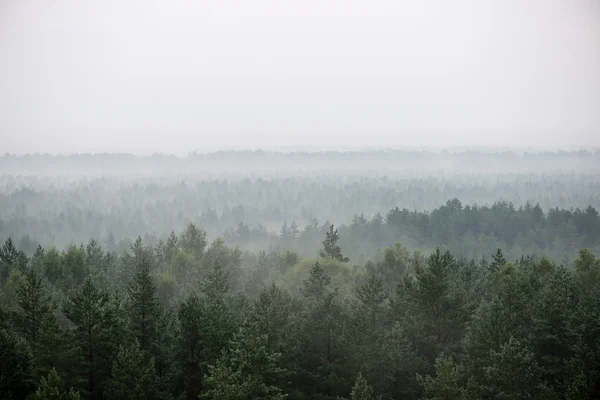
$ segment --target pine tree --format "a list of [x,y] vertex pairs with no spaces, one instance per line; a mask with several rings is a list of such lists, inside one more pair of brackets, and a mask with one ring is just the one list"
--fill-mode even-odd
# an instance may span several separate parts
[[287,342],[289,341],[288,335],[293,311],[292,298],[288,293],[282,290],[273,282],[271,285],[261,291],[257,300],[255,301],[250,318],[256,325],[256,327],[261,334],[265,334],[267,338],[267,344],[269,349],[277,352],[283,352]]
[[174,361],[171,350],[174,340],[172,333],[172,318],[166,314],[158,298],[156,286],[150,274],[148,262],[139,266],[133,280],[127,287],[127,298],[126,309],[128,313],[128,327],[131,335],[139,344],[142,350],[150,355],[156,361],[156,370],[164,389],[171,384],[171,376],[174,371]]
[[35,252],[30,261],[30,268],[32,269],[38,273],[43,274],[44,258],[45,254],[45,250],[40,246],[42,245],[38,245],[38,246],[35,251]]
[[43,266],[44,274],[46,278],[50,282],[56,286],[61,286],[63,282],[64,276],[64,271],[62,259],[61,255],[56,248],[57,247],[52,246],[45,253],[43,261]]
[[492,255],[492,262],[491,262],[489,267],[491,272],[495,272],[507,262],[503,255],[502,251],[499,247],[494,255]]
[[100,398],[104,382],[108,375],[111,363],[119,343],[122,339],[120,322],[117,309],[107,292],[99,290],[94,284],[91,279],[87,278],[78,290],[69,295],[63,306],[63,311],[66,317],[74,324],[74,328],[71,332],[73,342],[79,349],[80,358],[83,362],[79,369],[85,382],[83,390],[90,399]]
[[366,353],[362,358],[364,363],[363,368],[366,377],[379,393],[386,394],[395,399],[411,398],[417,390],[416,373],[423,369],[424,361],[417,356],[413,345],[400,324],[397,322],[390,327],[383,330],[383,334],[368,344],[367,348],[370,352]]
[[19,313],[24,335],[30,343],[36,343],[38,332],[42,323],[45,318],[53,317],[52,313],[54,306],[50,297],[46,292],[43,282],[43,279],[35,270],[31,269],[26,273],[24,281],[17,290],[17,303],[19,306]]
[[104,253],[101,247],[94,239],[90,239],[90,240],[86,247],[85,261],[89,269],[93,273],[97,273],[103,270],[105,266],[104,261]]
[[106,398],[118,400],[122,399],[141,400],[145,400],[162,399],[157,378],[155,374],[154,359],[146,354],[141,348],[136,339],[132,344],[120,347],[112,368],[112,378],[106,383]]
[[281,400],[285,398],[280,389],[275,384],[286,371],[277,365],[281,354],[268,351],[266,335],[257,334],[256,329],[252,326],[241,326],[230,342],[228,348],[214,365],[209,366],[209,374],[204,377],[207,389],[202,397],[207,399],[220,400],[241,400],[252,399]]
[[348,375],[349,371],[344,367],[346,360],[350,355],[348,349],[348,342],[343,334],[344,328],[342,308],[337,299],[337,290],[329,287],[331,279],[316,262],[312,269],[309,278],[303,282],[302,294],[305,300],[305,306],[299,322],[298,333],[296,340],[295,356],[297,359],[300,378],[306,389],[314,393],[327,393],[332,395],[340,385],[341,376]]
[[435,365],[436,377],[428,376],[424,377],[417,375],[418,382],[423,386],[424,392],[422,400],[461,400],[465,390],[463,386],[464,374],[463,367],[454,363],[453,358],[442,353],[435,359]]
[[35,365],[35,374],[38,379],[47,375],[54,367],[61,378],[70,386],[81,386],[82,380],[78,376],[81,356],[81,352],[72,341],[69,333],[62,330],[59,326],[55,317],[48,317],[43,320],[37,336],[35,345],[32,346],[34,355]]
[[586,378],[583,374],[579,374],[574,377],[573,381],[569,387],[566,393],[565,398],[567,400],[586,400],[590,399],[591,391]]
[[571,325],[572,319],[571,314],[574,307],[575,294],[570,275],[566,269],[560,266],[539,293],[533,308],[532,312],[534,343],[534,349],[539,363],[544,371],[543,378],[557,391],[564,392],[566,389],[564,379],[567,375],[565,369],[566,363],[571,356],[571,344],[575,342],[575,333]]
[[294,221],[293,220],[288,230],[288,234],[291,239],[297,239],[300,233],[299,230],[297,223]]
[[80,396],[73,388],[69,389],[69,391],[63,390],[63,384],[55,369],[53,367],[47,377],[42,377],[38,389],[32,397],[32,400],[79,400]]
[[80,285],[89,274],[89,268],[85,261],[85,250],[83,246],[78,247],[74,245],[70,245],[62,254],[62,269],[66,279],[63,280],[63,287],[66,289],[70,287],[76,287]]
[[230,293],[229,286],[229,273],[222,268],[220,263],[216,262],[201,285],[201,299],[203,306],[204,331],[205,345],[205,357],[207,363],[213,363],[220,357],[222,349],[225,347],[235,331],[235,327],[238,321],[238,316],[237,311],[242,311],[235,309],[236,305]]
[[377,400],[382,398],[380,396],[375,397],[373,387],[369,385],[366,379],[365,380],[360,372],[357,377],[351,392],[351,400]]
[[23,339],[12,333],[0,328],[0,399],[13,400],[26,398],[33,388],[33,357],[27,342]]
[[205,361],[205,338],[203,337],[204,329],[204,317],[205,311],[199,298],[195,295],[191,295],[180,305],[178,315],[179,328],[178,331],[178,356],[183,376],[185,389],[186,399],[191,400],[197,399],[200,393]]
[[457,267],[457,262],[449,252],[441,253],[438,248],[428,259],[426,266],[415,265],[415,271],[414,281],[405,281],[406,295],[405,308],[403,317],[409,325],[410,329],[409,333],[415,342],[420,344],[422,350],[431,360],[435,359],[441,350],[461,338],[463,330],[470,315],[470,312],[462,292],[452,283],[451,274]]
[[129,316],[129,329],[133,337],[137,339],[142,349],[152,353],[156,341],[159,318],[162,311],[158,300],[154,283],[149,271],[149,266],[147,262],[143,262],[138,268],[133,280],[127,287],[128,296],[127,309]]
[[279,237],[282,242],[282,243],[286,244],[289,237],[289,228],[286,220],[284,222],[281,228]]
[[483,388],[484,392],[488,393],[490,398],[499,400],[518,399],[550,399],[554,397],[552,391],[544,383],[542,377],[542,370],[535,360],[535,355],[531,350],[516,339],[511,337],[508,342],[502,345],[499,352],[492,350],[490,353],[490,365],[484,369],[485,377]]
[[356,290],[356,295],[360,305],[364,310],[367,313],[371,330],[375,331],[377,327],[377,318],[381,315],[384,303],[387,297],[387,295],[383,287],[382,281],[372,272],[369,276],[369,280],[363,285]]
[[314,298],[319,299],[327,294],[328,285],[331,283],[331,279],[325,272],[317,260],[313,266],[310,272],[309,278],[303,281],[302,294],[307,298]]
[[481,376],[490,351],[500,352],[502,346],[512,337],[520,340],[525,338],[530,325],[527,312],[530,303],[526,284],[520,271],[508,264],[500,270],[494,285],[497,292],[490,301],[483,301],[476,310],[466,334],[465,341],[467,364],[472,375]]
[[22,251],[18,251],[13,242],[11,237],[9,237],[0,249],[0,283],[7,279],[10,273],[11,269],[16,268],[21,272],[25,272],[28,262],[27,256]]
[[326,257],[330,257],[339,261],[344,262],[348,262],[350,258],[342,256],[341,250],[338,244],[339,238],[338,231],[336,228],[334,231],[334,225],[331,225],[329,231],[330,232],[326,232],[326,238],[323,242],[323,249],[319,253],[320,256],[324,258]]
[[171,262],[174,256],[179,249],[179,240],[177,236],[173,230],[170,234],[163,249],[164,257],[167,262]]
[[196,260],[200,260],[202,257],[207,245],[206,232],[201,229],[197,228],[194,223],[189,223],[186,228],[186,230],[181,234],[180,243],[183,250],[193,255]]

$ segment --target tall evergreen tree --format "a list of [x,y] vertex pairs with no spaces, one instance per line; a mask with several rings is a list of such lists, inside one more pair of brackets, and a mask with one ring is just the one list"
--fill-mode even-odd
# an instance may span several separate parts
[[383,306],[387,296],[381,280],[374,273],[370,273],[368,281],[356,290],[356,295],[360,305],[366,313],[368,317],[370,328],[374,332],[377,328],[378,317],[382,316]]
[[280,389],[275,384],[286,371],[278,365],[280,354],[268,351],[266,335],[259,335],[253,325],[241,327],[231,340],[227,349],[214,365],[209,366],[209,373],[205,378],[207,389],[202,397],[215,400],[239,400],[252,399],[281,400],[285,398]]
[[118,400],[122,399],[141,400],[157,400],[162,398],[154,367],[154,359],[148,356],[141,348],[136,339],[132,344],[120,347],[112,368],[112,378],[106,383],[106,398]]
[[376,400],[381,399],[381,396],[375,396],[373,388],[368,383],[366,379],[360,373],[357,377],[351,392],[351,400]]
[[442,350],[452,343],[458,341],[462,336],[464,328],[470,315],[470,311],[466,302],[462,291],[454,285],[451,279],[451,274],[457,267],[457,262],[449,252],[441,253],[438,248],[428,259],[426,266],[415,265],[414,280],[410,280],[405,283],[406,293],[406,307],[402,317],[410,326],[409,333],[415,342],[419,344],[420,350],[433,361]]
[[191,295],[180,305],[178,315],[179,328],[178,331],[178,355],[180,366],[184,381],[185,398],[189,400],[197,399],[200,393],[202,386],[202,380],[206,366],[205,357],[205,339],[203,336],[204,331],[205,313],[201,300],[196,295]]
[[25,399],[34,387],[33,380],[33,358],[29,347],[26,341],[15,334],[0,328],[0,398],[8,400]]
[[111,364],[119,343],[122,339],[121,333],[122,331],[117,307],[110,297],[108,293],[97,288],[89,277],[78,290],[69,295],[63,306],[64,315],[73,323],[74,328],[71,332],[73,343],[78,347],[81,361],[80,372],[85,383],[82,388],[82,392],[90,399],[101,398],[105,380],[109,376]]
[[492,350],[490,354],[490,365],[484,369],[485,375],[483,390],[491,399],[503,400],[514,399],[551,399],[555,397],[551,389],[547,387],[542,378],[543,371],[535,360],[535,354],[525,345],[511,337],[508,342],[502,345],[499,352]]
[[339,261],[344,262],[348,262],[349,258],[342,255],[340,247],[338,243],[339,241],[338,229],[334,229],[334,225],[330,225],[329,232],[326,232],[326,238],[323,242],[323,249],[318,253],[322,257],[330,257]]
[[157,297],[155,285],[149,271],[150,266],[147,262],[143,262],[138,267],[133,280],[128,286],[127,290],[128,294],[127,309],[129,316],[129,328],[133,337],[137,339],[142,349],[153,353],[157,338],[160,315],[162,311]]
[[54,309],[54,305],[44,286],[42,277],[35,270],[31,269],[26,273],[24,281],[17,290],[17,303],[19,306],[19,314],[23,333],[29,342],[34,344],[38,338],[38,332],[45,318],[53,318],[52,313]]
[[42,377],[40,384],[34,395],[32,396],[32,400],[79,400],[80,396],[74,389],[64,390],[64,386],[60,378],[55,369],[51,369],[47,377]]
[[189,223],[185,230],[182,234],[179,242],[183,250],[193,255],[196,260],[200,260],[202,257],[207,245],[206,232],[201,229],[197,228],[195,224]]
[[171,232],[167,240],[163,249],[164,257],[167,262],[171,262],[174,256],[175,255],[179,248],[179,240],[177,236],[174,231],[171,231]]
[[490,271],[495,272],[507,262],[503,255],[502,251],[499,247],[494,255],[492,255],[492,261],[490,264]]
[[462,399],[465,391],[464,384],[464,370],[462,366],[455,364],[451,357],[441,353],[435,361],[435,365],[436,377],[428,376],[423,377],[418,374],[417,379],[423,387],[424,391],[422,400],[450,400],[454,399],[458,400]]

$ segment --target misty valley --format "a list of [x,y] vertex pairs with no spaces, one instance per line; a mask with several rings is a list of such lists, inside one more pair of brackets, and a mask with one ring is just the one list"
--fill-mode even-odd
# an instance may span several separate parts
[[185,157],[105,154],[0,156],[0,399],[353,399],[600,399],[600,152],[558,152],[554,153],[385,151],[302,153],[258,152],[195,153]]

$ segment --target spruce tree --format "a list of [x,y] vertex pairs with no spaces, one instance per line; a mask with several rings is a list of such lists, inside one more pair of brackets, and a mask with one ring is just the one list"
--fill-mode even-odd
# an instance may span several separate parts
[[24,339],[4,329],[0,328],[0,399],[12,400],[25,399],[34,387],[33,380],[33,357],[28,344]]
[[150,265],[144,261],[138,268],[133,280],[127,287],[127,292],[128,296],[126,308],[129,316],[129,329],[132,336],[137,339],[142,349],[152,353],[156,344],[160,315],[162,311],[158,300],[154,283],[149,271]]
[[258,298],[254,303],[250,317],[261,334],[265,334],[267,338],[268,349],[278,352],[283,352],[289,341],[289,331],[291,327],[294,309],[291,296],[286,292],[281,289],[273,282],[271,285],[261,291]]
[[425,266],[415,266],[414,280],[405,281],[406,294],[405,303],[406,307],[403,313],[403,318],[409,325],[409,333],[415,342],[419,344],[423,353],[433,361],[442,350],[458,340],[462,337],[463,330],[470,315],[470,311],[463,292],[453,284],[451,277],[452,272],[457,268],[457,262],[449,252],[441,253],[438,248],[428,259]]
[[71,331],[72,341],[78,348],[82,363],[79,369],[84,382],[82,390],[90,399],[101,398],[104,381],[109,376],[111,364],[119,344],[122,340],[122,330],[117,308],[108,293],[97,288],[90,278],[87,278],[78,290],[69,295],[63,306],[63,313],[73,323],[74,327]]
[[494,255],[492,255],[492,261],[489,266],[491,272],[495,272],[507,262],[503,255],[502,251],[499,247]]
[[519,399],[551,399],[555,397],[551,389],[547,387],[542,378],[543,370],[535,360],[535,355],[527,346],[511,336],[508,342],[502,345],[499,352],[491,350],[489,366],[484,368],[485,376],[483,384],[483,391],[488,394],[489,398],[498,400]]
[[326,238],[323,242],[323,248],[318,254],[322,257],[330,257],[339,261],[344,262],[348,262],[349,258],[342,255],[340,247],[338,244],[339,238],[338,231],[336,228],[334,231],[334,225],[331,225],[329,231],[330,232],[326,232]]
[[451,357],[442,353],[435,359],[435,365],[436,377],[428,375],[424,377],[417,375],[417,380],[423,387],[423,400],[449,400],[454,399],[461,400],[465,390],[463,386],[464,374],[463,366],[455,364]]
[[197,399],[200,393],[205,366],[205,338],[203,338],[205,317],[205,311],[200,299],[196,295],[191,295],[179,306],[178,319],[178,357],[184,382],[185,399],[192,400]]
[[207,399],[218,400],[241,400],[252,399],[281,400],[285,398],[280,389],[275,384],[286,371],[279,366],[280,354],[268,351],[266,335],[259,335],[253,325],[241,326],[231,340],[227,349],[214,365],[209,366],[209,374],[205,376],[206,390],[202,397]]
[[189,223],[184,231],[181,235],[179,242],[183,250],[188,253],[193,255],[196,260],[200,260],[203,255],[207,245],[206,232],[201,229],[197,228],[195,224]]
[[538,362],[543,369],[543,377],[556,391],[563,392],[567,389],[565,379],[567,375],[565,370],[566,364],[571,356],[571,346],[575,341],[575,333],[572,327],[572,318],[571,314],[574,309],[575,294],[570,275],[566,269],[560,266],[539,293],[535,302],[532,312],[534,344],[534,349]]
[[374,393],[373,387],[369,385],[366,379],[359,373],[357,377],[351,392],[351,400],[377,400],[381,399],[381,396],[375,396]]
[[38,338],[38,332],[45,318],[53,318],[52,313],[55,307],[44,286],[43,279],[35,270],[31,269],[26,273],[24,281],[17,290],[17,301],[22,328],[22,332],[29,342],[34,344]]
[[357,289],[356,294],[358,300],[361,307],[367,315],[369,322],[370,328],[373,332],[376,330],[378,321],[381,317],[384,303],[387,297],[387,293],[385,291],[381,280],[374,273],[370,273],[368,281]]
[[170,263],[176,253],[179,249],[179,240],[177,236],[172,230],[163,248],[163,252],[164,256],[166,262]]
[[140,345],[136,339],[129,345],[120,347],[112,367],[112,378],[106,383],[106,398],[109,400],[113,399],[118,400],[122,399],[141,400],[157,400],[162,398],[157,378],[155,374],[154,359],[150,357],[142,350]]
[[80,395],[72,388],[66,391],[60,378],[55,369],[51,369],[47,377],[42,377],[40,384],[34,395],[32,396],[32,400],[80,400]]

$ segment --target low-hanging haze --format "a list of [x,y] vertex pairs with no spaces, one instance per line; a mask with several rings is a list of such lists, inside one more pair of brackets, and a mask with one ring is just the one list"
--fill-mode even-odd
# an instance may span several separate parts
[[139,154],[158,152],[183,154],[190,151],[229,148],[318,148],[482,146],[571,148],[600,146],[600,0],[428,0],[410,1],[388,0],[220,1],[164,0],[47,1],[5,0],[0,2],[0,136],[2,153],[129,152]]

